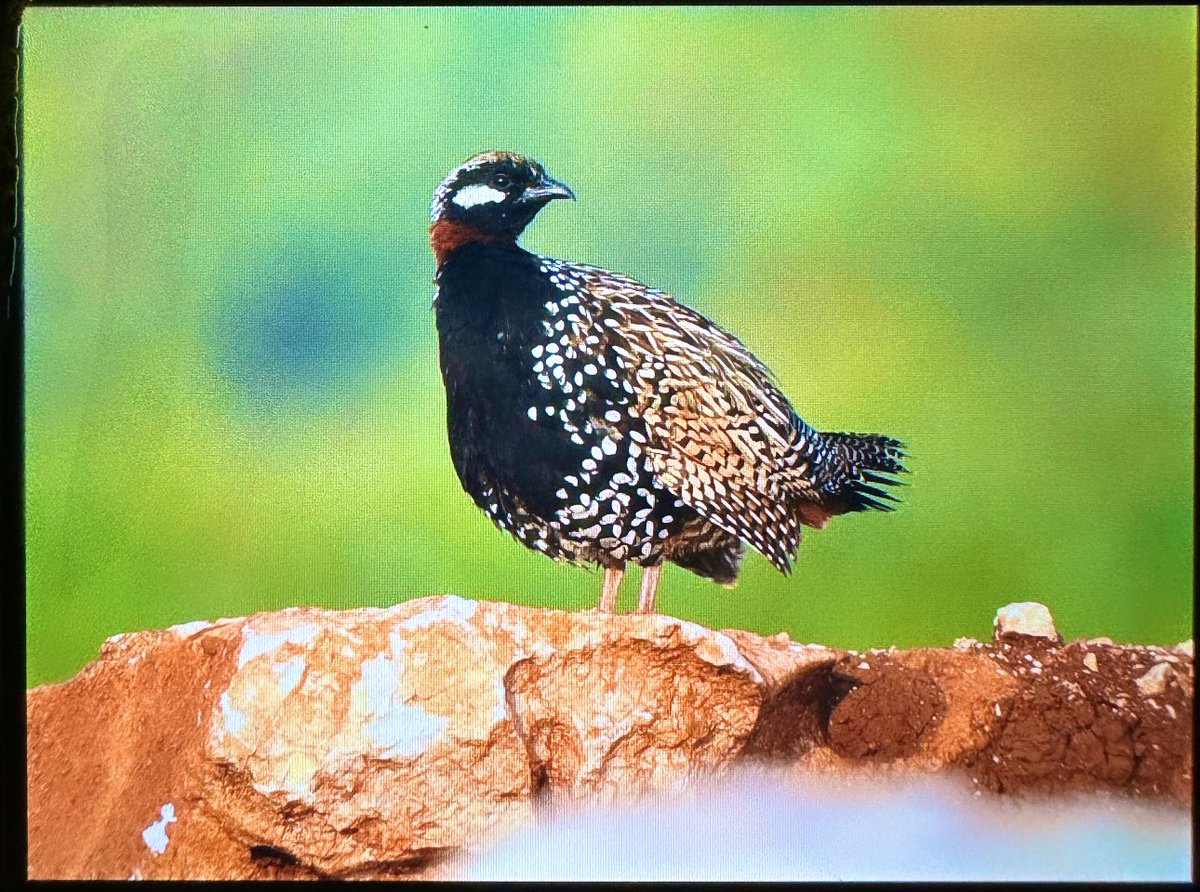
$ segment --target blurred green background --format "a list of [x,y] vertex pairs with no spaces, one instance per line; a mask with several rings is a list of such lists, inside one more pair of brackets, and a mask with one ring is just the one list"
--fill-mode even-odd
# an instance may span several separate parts
[[958,635],[988,636],[995,607],[1024,598],[1047,602],[1064,633],[1169,644],[1191,636],[1195,186],[1196,12],[1187,8],[357,10],[30,8],[24,18],[28,683],[67,678],[113,633],[298,604],[380,605],[441,591],[577,610],[597,601],[599,575],[553,564],[497,531],[460,490],[447,451],[426,234],[429,195],[448,168],[483,148],[530,152],[577,192],[579,202],[552,206],[524,237],[529,248],[626,272],[668,290],[737,333],[774,370],[801,415],[820,428],[889,432],[909,442],[913,474],[897,514],[844,517],[807,536],[790,579],[753,554],[733,592],[674,568],[665,572],[660,609],[716,628],[734,626],[848,647],[950,643]]

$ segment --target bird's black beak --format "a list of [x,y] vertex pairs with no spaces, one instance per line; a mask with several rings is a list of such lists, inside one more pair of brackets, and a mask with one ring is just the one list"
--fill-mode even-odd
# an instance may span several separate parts
[[543,175],[536,184],[526,188],[519,198],[520,203],[544,203],[552,199],[561,198],[574,200],[575,196],[572,190],[564,184],[555,180],[547,175]]

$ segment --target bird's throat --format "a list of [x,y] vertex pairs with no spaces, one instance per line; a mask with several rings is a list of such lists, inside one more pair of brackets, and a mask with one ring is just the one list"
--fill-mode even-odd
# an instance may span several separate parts
[[453,251],[464,244],[475,243],[500,244],[515,244],[515,236],[509,233],[486,231],[464,223],[446,220],[439,220],[430,225],[430,243],[434,252],[437,264],[441,266]]

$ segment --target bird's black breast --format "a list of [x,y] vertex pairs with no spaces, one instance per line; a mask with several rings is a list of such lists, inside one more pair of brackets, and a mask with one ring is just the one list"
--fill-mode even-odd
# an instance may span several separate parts
[[485,490],[499,488],[501,496],[515,496],[530,511],[547,518],[555,512],[555,491],[561,486],[563,477],[577,467],[587,451],[560,427],[530,413],[538,383],[530,350],[541,334],[547,303],[555,299],[554,287],[539,270],[539,258],[515,246],[467,244],[454,251],[439,269],[436,311],[440,345],[440,362],[447,395],[447,421],[451,456],[462,484],[482,508],[493,496]]

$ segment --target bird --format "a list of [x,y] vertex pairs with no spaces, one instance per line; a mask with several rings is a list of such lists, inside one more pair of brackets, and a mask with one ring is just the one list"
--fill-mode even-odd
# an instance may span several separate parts
[[558,561],[604,569],[597,611],[614,614],[627,564],[642,566],[636,612],[654,613],[661,571],[666,561],[730,588],[736,581],[747,544],[785,574],[791,573],[804,526],[822,528],[832,516],[867,510],[892,510],[906,444],[885,435],[819,431],[801,419],[777,385],[774,375],[738,338],[665,292],[617,272],[534,253],[517,244],[523,231],[549,202],[576,197],[537,160],[515,152],[492,150],[475,155],[450,170],[434,190],[428,235],[436,263],[434,307],[445,396],[449,453],[462,488],[496,525],[527,547]]

